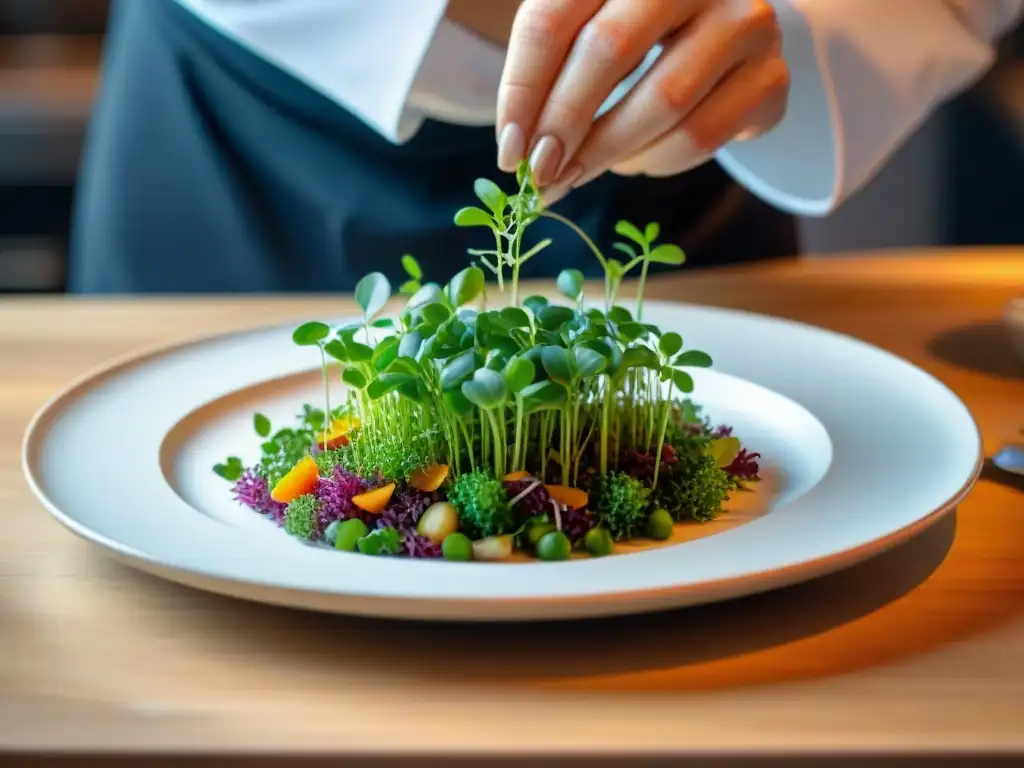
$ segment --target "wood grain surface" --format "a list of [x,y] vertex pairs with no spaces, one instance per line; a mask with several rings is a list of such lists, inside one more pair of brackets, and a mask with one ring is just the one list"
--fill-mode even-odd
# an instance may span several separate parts
[[[347,300],[325,296],[296,299],[3,299],[0,315],[0,750],[272,750],[371,753],[696,753],[1024,751],[1024,487],[990,469],[956,514],[905,546],[845,572],[776,593],[677,613],[622,620],[500,628],[407,624],[315,615],[238,602],[178,588],[113,563],[55,523],[29,493],[20,468],[20,439],[33,412],[74,378],[119,356],[198,335],[349,311]],[[1003,305],[1024,292],[1024,251],[877,254],[688,273],[652,285],[656,297],[745,309],[806,321],[865,339],[910,359],[953,387],[975,413],[989,454],[1024,427],[1024,363],[1014,358],[999,322]]]

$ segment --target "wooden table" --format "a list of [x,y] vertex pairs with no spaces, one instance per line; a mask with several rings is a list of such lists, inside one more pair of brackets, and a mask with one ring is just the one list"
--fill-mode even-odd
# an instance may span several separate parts
[[[1021,487],[990,471],[954,516],[903,548],[845,573],[768,595],[669,615],[551,627],[492,628],[412,625],[304,614],[195,593],[114,564],[53,522],[30,495],[19,468],[19,442],[29,417],[57,388],[116,355],[200,333],[348,311],[346,302],[321,296],[299,300],[3,300],[0,312],[0,746],[29,750],[256,750],[455,753],[658,753],[886,752],[1013,751],[1024,756],[1024,500]],[[654,286],[656,296],[748,309],[795,318],[859,336],[908,358],[941,378],[969,403],[981,425],[988,454],[1024,426],[1024,364],[1013,360],[998,324],[1004,302],[1024,292],[1024,251],[964,251],[831,259],[685,275]]]

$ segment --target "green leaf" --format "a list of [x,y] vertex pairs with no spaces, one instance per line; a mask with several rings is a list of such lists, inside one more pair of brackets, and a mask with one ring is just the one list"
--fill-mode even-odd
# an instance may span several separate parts
[[420,346],[423,342],[423,335],[418,331],[410,331],[406,333],[398,343],[398,357],[416,357],[416,353],[420,351]]
[[526,312],[520,308],[516,307],[507,307],[501,310],[500,315],[501,319],[506,323],[510,329],[519,328],[529,328],[530,324],[530,319]]
[[663,335],[659,341],[658,348],[662,355],[669,357],[676,354],[682,349],[683,341],[680,335],[674,332],[670,332]]
[[700,350],[688,350],[681,353],[672,360],[672,364],[677,367],[689,367],[708,368],[713,365],[713,361],[710,355]]
[[213,466],[214,472],[226,480],[234,482],[241,478],[244,473],[244,467],[239,460],[237,463],[230,459],[225,463],[219,463]]
[[374,556],[393,555],[397,554],[401,548],[403,535],[395,528],[386,527],[372,530],[357,541],[357,548],[361,554]]
[[575,317],[575,313],[571,308],[558,305],[547,305],[541,309],[537,316],[538,325],[546,330],[555,331]]
[[315,321],[303,324],[294,330],[292,337],[294,344],[301,346],[315,346],[329,336],[331,332],[329,326],[324,323]]
[[565,388],[551,381],[541,381],[530,385],[522,390],[520,394],[524,406],[524,410],[530,413],[547,408],[553,408],[567,402],[567,393]]
[[525,298],[522,303],[526,307],[536,316],[545,307],[550,303],[546,297],[536,295]]
[[372,359],[373,352],[373,348],[364,344],[350,340],[345,345],[349,358],[349,362],[366,362]]
[[432,302],[419,307],[417,311],[424,321],[434,326],[439,326],[447,320],[451,315],[451,310],[445,304],[437,302]]
[[381,310],[390,298],[391,292],[391,286],[386,276],[379,272],[373,272],[363,277],[356,285],[354,292],[354,298],[367,317],[371,317]]
[[384,339],[375,347],[371,358],[371,362],[375,370],[382,371],[388,367],[398,356],[399,341],[397,337],[391,336]]
[[647,246],[647,240],[637,226],[625,220],[619,220],[615,226],[615,232],[621,236],[628,238],[642,247]]
[[256,413],[254,416],[254,429],[258,436],[266,438],[270,435],[272,428],[270,420],[264,415],[260,413]]
[[443,390],[448,390],[460,386],[462,382],[471,377],[478,366],[477,356],[475,350],[469,349],[449,359],[442,368],[440,375],[440,383]]
[[616,305],[609,309],[608,318],[616,324],[620,324],[630,322],[633,320],[631,313],[624,307]]
[[422,287],[418,281],[414,280],[408,280],[401,285],[398,292],[403,295],[411,296],[421,289]]
[[566,269],[561,271],[557,278],[556,284],[559,291],[570,300],[577,301],[582,293],[584,285],[584,277],[581,271],[577,269]]
[[626,243],[620,242],[614,242],[611,247],[628,256],[630,260],[635,259],[638,255],[633,247]]
[[660,364],[656,353],[648,347],[640,346],[635,347],[631,347],[625,350],[622,357],[622,366],[625,368],[647,368],[653,370],[660,370]]
[[485,284],[485,276],[482,270],[476,266],[471,266],[456,274],[451,280],[449,292],[452,302],[457,306],[461,307],[473,301],[483,292]]
[[500,217],[506,206],[507,198],[498,185],[488,179],[480,178],[474,182],[474,191],[480,201],[493,213],[496,218]]
[[460,417],[464,417],[470,414],[473,410],[474,406],[465,396],[460,389],[453,389],[445,392],[444,397],[445,405],[448,410]]
[[606,264],[606,273],[614,280],[621,280],[624,274],[624,267],[623,263],[615,259],[607,259]]
[[463,383],[461,389],[463,394],[475,405],[483,409],[488,410],[496,408],[504,403],[509,395],[504,378],[500,373],[483,367],[474,372],[472,379]]
[[671,372],[671,380],[676,387],[683,393],[691,393],[694,388],[694,383],[692,377],[688,374],[680,370],[676,370]]
[[619,336],[623,339],[629,342],[633,342],[645,337],[647,334],[647,330],[642,324],[630,321],[619,324],[618,328]]
[[536,372],[534,365],[531,361],[523,357],[513,357],[506,365],[504,374],[506,385],[511,392],[515,394],[519,393],[533,382]]
[[367,383],[365,376],[358,370],[353,368],[345,368],[342,373],[342,380],[348,385],[357,389],[363,389],[366,387]]
[[550,379],[558,383],[568,386],[574,377],[574,361],[567,350],[561,347],[553,346],[545,346],[542,351],[541,356],[542,364]]
[[459,210],[454,217],[454,224],[459,227],[485,227],[491,229],[495,228],[495,222],[492,216],[485,210],[475,207],[467,207]]
[[366,391],[370,398],[374,400],[379,399],[396,390],[403,385],[417,380],[414,375],[403,373],[394,373],[389,372],[381,374],[369,384]]
[[580,345],[573,348],[573,353],[578,373],[585,378],[592,377],[604,372],[608,365],[608,360],[598,352],[588,347]]
[[445,299],[443,292],[438,284],[434,283],[427,283],[420,288],[407,302],[407,309],[416,309],[426,304],[430,303],[439,302],[443,303]]
[[647,225],[644,232],[644,238],[649,244],[654,242],[658,237],[660,233],[660,227],[658,223],[652,222]]
[[720,468],[728,467],[735,460],[741,449],[741,443],[739,439],[735,437],[730,436],[710,441],[706,448],[707,453],[713,457]]
[[422,279],[423,275],[420,265],[414,257],[410,254],[406,254],[401,257],[401,263],[404,270],[408,276],[418,283]]
[[679,246],[671,244],[664,244],[657,247],[650,253],[649,258],[651,262],[675,266],[682,265],[685,261],[685,253]]
[[335,339],[324,345],[324,351],[331,357],[341,362],[350,362],[349,353],[344,343],[339,339]]
[[384,317],[376,320],[371,323],[372,327],[381,329],[390,328],[394,328],[394,320],[388,317]]

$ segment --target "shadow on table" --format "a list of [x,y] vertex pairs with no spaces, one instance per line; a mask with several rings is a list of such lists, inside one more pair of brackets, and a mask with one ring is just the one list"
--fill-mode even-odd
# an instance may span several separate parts
[[[896,613],[896,620],[853,632],[840,650],[815,651],[817,640],[893,605],[930,577],[948,555],[957,529],[957,515],[951,513],[913,540],[856,567],[793,587],[719,604],[666,613],[613,619],[494,626],[416,623],[324,615],[258,605],[202,593],[188,594],[189,605],[209,601],[201,612],[212,643],[229,645],[235,652],[280,664],[279,669],[321,669],[329,678],[339,653],[363,655],[368,665],[413,679],[422,678],[424,684],[480,684],[500,680],[510,686],[605,690],[693,690],[731,687],[836,674],[889,661],[885,656],[925,650],[914,629],[922,617]],[[97,556],[97,568],[118,568],[118,582],[135,582],[156,599],[184,589],[139,573]],[[899,635],[913,637],[914,649],[899,652]],[[774,649],[781,650],[777,659],[762,657]]]
[[1014,350],[1005,327],[1000,322],[991,322],[960,327],[941,334],[929,341],[927,348],[930,353],[946,363],[977,372],[1006,379],[1024,379],[1024,362],[1019,358]]

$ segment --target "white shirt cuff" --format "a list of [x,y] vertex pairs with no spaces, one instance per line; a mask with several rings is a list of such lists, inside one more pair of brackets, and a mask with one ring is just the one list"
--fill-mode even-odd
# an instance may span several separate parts
[[992,41],[1021,13],[1023,0],[898,0],[828,0],[775,0],[783,36],[783,52],[791,71],[790,100],[785,118],[771,131],[755,139],[730,143],[716,154],[719,162],[737,181],[774,206],[798,215],[826,216],[867,183],[909,135],[913,133],[941,102],[967,87],[991,65],[994,55]]

